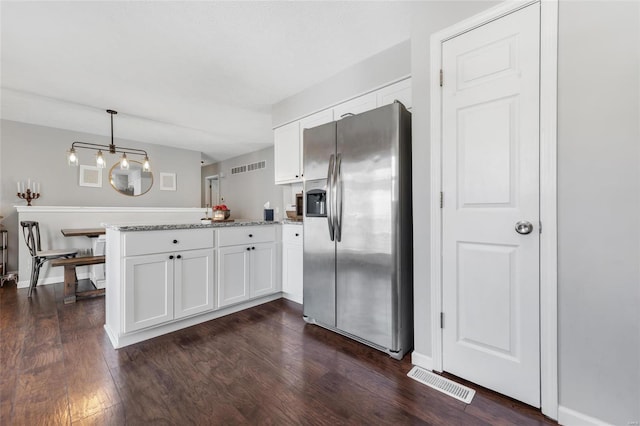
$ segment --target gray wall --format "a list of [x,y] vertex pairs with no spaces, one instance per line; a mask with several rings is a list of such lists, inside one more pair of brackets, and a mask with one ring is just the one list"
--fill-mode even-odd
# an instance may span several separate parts
[[[115,144],[148,150],[155,181],[153,187],[148,193],[138,197],[131,197],[119,194],[109,185],[108,170],[116,161],[117,156],[106,154],[108,168],[103,170],[102,188],[79,187],[79,168],[67,166],[66,153],[73,141],[81,141],[108,144],[111,138],[5,120],[0,120],[0,127],[0,215],[5,216],[3,223],[9,232],[9,245],[14,248],[9,251],[9,270],[17,269],[18,216],[13,206],[27,204],[16,197],[16,181],[29,178],[40,182],[42,197],[31,204],[42,206],[112,206],[153,207],[157,206],[178,207],[200,207],[200,152],[116,139]],[[158,182],[159,172],[177,173],[177,191],[160,191]],[[79,150],[80,164],[94,165],[94,151]]]
[[[640,126],[639,96],[640,14],[638,2],[561,1],[559,13],[558,209],[559,251],[559,398],[562,406],[613,424],[627,424],[640,419],[640,293]],[[431,355],[429,305],[429,168],[424,166],[429,165],[429,34],[492,6],[491,2],[428,2],[416,4],[412,26],[413,137],[414,183],[414,284],[416,334],[415,351],[427,356]]]
[[414,259],[414,319],[415,329],[414,344],[415,352],[425,356],[431,357],[430,287],[429,283],[430,269],[429,261],[430,253],[430,138],[430,35],[436,32],[495,5],[496,1],[451,2],[441,1],[415,3],[413,13],[411,47],[411,66],[413,101],[412,137],[413,183]]
[[[220,187],[221,203],[226,204],[231,211],[231,219],[263,219],[263,206],[266,202],[270,202],[271,208],[279,208],[279,214],[274,219],[279,220],[284,214],[282,209],[283,187],[275,185],[274,166],[274,148],[270,147],[262,150],[223,161],[207,167],[203,167],[201,179],[212,174],[220,174]],[[256,162],[266,160],[266,168],[254,171],[233,175],[231,173],[231,168]],[[208,173],[217,169],[217,173]]]
[[272,120],[274,128],[284,124],[364,93],[398,79],[410,75],[411,71],[411,42],[407,40],[353,66],[318,84],[300,93],[285,99],[272,107]]
[[638,293],[640,288],[640,120],[639,98],[640,90],[640,2],[583,2],[561,1],[559,10],[558,137],[559,321],[559,364],[561,405],[614,424],[624,425],[640,421],[640,298]]

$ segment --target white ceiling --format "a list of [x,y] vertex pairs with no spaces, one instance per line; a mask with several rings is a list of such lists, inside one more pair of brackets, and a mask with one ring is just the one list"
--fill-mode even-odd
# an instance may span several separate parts
[[317,83],[360,61],[409,38],[411,5],[407,2],[384,1],[380,2],[281,2],[269,1],[247,2],[107,2],[13,2],[1,1],[1,117],[6,119],[109,136],[109,116],[104,109],[111,108],[120,112],[114,119],[115,138],[128,139],[201,151],[208,162],[217,161],[272,145],[270,106]]

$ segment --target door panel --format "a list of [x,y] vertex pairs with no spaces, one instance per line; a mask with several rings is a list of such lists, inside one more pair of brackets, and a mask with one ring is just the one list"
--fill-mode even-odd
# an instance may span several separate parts
[[250,251],[250,246],[236,246],[232,247],[225,247],[218,249],[218,308],[247,300],[250,296],[250,273],[249,269]]
[[[443,296],[444,325],[443,332],[443,366],[444,370],[534,406],[540,407],[539,283],[539,4],[534,4],[447,41],[442,46],[444,85],[442,91],[443,132],[442,159],[444,204],[442,212]],[[533,226],[533,232],[522,236],[513,229],[517,221],[529,221]]]
[[251,297],[257,297],[274,293],[276,290],[275,267],[276,243],[264,243],[252,246],[251,259]]
[[126,333],[170,321],[174,318],[173,290],[174,262],[169,257],[168,253],[143,256],[137,256],[124,259],[125,269],[125,310],[124,329]]
[[303,130],[304,145],[303,160],[303,167],[305,174],[305,181],[323,179],[327,179],[327,175],[330,156],[335,154],[336,144],[336,123],[332,122],[309,129]]
[[393,297],[395,278],[392,255],[392,240],[394,236],[392,198],[394,159],[392,155],[392,141],[397,140],[399,121],[393,117],[400,110],[396,104],[338,121],[337,153],[341,156],[339,190],[342,194],[341,239],[336,245],[336,304],[337,328],[386,348],[397,349],[392,346],[396,340],[392,334],[395,315]]
[[180,258],[175,258],[175,318],[179,318],[214,309],[214,263],[213,259],[214,249],[205,249],[203,250],[198,250],[179,252]]

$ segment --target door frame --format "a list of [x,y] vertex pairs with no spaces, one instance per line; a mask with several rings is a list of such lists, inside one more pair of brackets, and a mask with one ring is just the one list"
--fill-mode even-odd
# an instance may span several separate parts
[[508,0],[500,4],[432,35],[430,41],[430,91],[431,95],[430,184],[430,263],[431,337],[433,370],[442,372],[442,330],[440,326],[440,314],[442,310],[442,213],[440,206],[440,195],[442,184],[441,144],[442,140],[442,94],[440,84],[440,72],[442,61],[442,43],[464,33],[535,3],[540,3],[540,141],[540,220],[541,224],[540,245],[540,358],[541,412],[554,420],[558,418],[557,266],[557,57],[558,31],[558,0],[538,0],[528,1]]

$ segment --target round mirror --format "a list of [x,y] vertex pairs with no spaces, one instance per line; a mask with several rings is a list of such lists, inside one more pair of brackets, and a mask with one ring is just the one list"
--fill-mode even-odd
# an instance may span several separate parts
[[153,176],[152,172],[146,172],[142,170],[143,166],[140,162],[129,160],[129,169],[120,169],[120,162],[118,162],[111,167],[109,174],[110,184],[116,191],[124,195],[133,196],[139,196],[144,194],[149,191],[153,184]]

